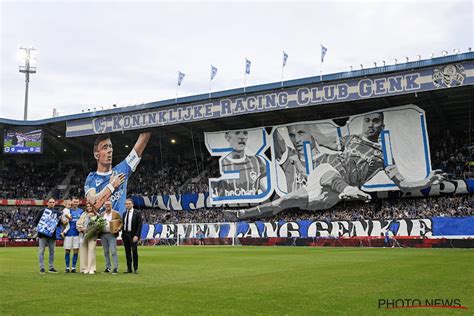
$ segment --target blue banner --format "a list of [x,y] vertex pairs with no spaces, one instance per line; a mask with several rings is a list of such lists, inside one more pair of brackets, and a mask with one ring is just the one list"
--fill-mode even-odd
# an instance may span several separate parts
[[37,232],[43,235],[50,237],[52,237],[55,233],[60,219],[58,213],[55,212],[48,209],[45,209],[41,218],[36,228]]
[[133,201],[135,206],[139,208],[159,208],[165,210],[175,211],[199,209],[203,208],[212,207],[208,200],[208,195],[207,191],[206,193],[191,193],[179,195],[150,196],[132,196]]
[[457,218],[453,217],[432,217],[433,229],[433,236],[470,236],[474,237],[474,215],[469,217],[461,217]]
[[384,238],[386,232],[390,232],[396,237],[438,238],[443,237],[457,236],[461,238],[474,238],[474,216],[457,218],[453,217],[436,217],[429,219],[368,220],[354,221],[320,221],[304,220],[272,222],[264,222],[260,221],[254,222],[222,223],[180,224],[157,224],[153,225],[143,224],[141,239],[177,239],[196,238],[197,232],[202,232],[205,238],[322,238],[338,238],[365,237]]

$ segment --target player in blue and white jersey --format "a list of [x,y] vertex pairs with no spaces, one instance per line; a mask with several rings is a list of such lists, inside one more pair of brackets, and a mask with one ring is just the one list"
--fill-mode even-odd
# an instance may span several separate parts
[[[63,224],[69,223],[69,229],[65,235],[64,240],[63,246],[65,250],[65,263],[66,267],[65,272],[67,273],[71,272],[76,274],[76,265],[78,257],[79,249],[80,245],[79,236],[79,232],[76,227],[76,223],[84,211],[78,207],[80,202],[78,197],[72,197],[71,207],[69,212],[71,219],[66,221],[63,218]],[[73,251],[72,265],[70,267],[70,256],[71,248]]]
[[117,211],[122,215],[126,211],[125,206],[125,202],[127,195],[127,182],[130,176],[140,162],[142,154],[151,136],[151,132],[145,132],[140,134],[132,150],[126,158],[114,167],[112,167],[113,148],[110,136],[109,134],[100,135],[94,142],[93,154],[97,162],[97,171],[89,173],[86,180],[84,190],[87,201],[91,203],[95,209],[100,210],[107,200],[111,200],[113,204],[113,209]]

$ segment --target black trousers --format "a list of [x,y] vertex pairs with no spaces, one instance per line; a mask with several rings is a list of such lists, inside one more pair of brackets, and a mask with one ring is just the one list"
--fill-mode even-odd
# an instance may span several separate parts
[[127,263],[127,269],[128,271],[132,271],[132,255],[133,257],[133,270],[138,270],[138,250],[137,246],[138,242],[134,243],[132,234],[128,232],[123,232],[122,234],[122,238],[124,245]]

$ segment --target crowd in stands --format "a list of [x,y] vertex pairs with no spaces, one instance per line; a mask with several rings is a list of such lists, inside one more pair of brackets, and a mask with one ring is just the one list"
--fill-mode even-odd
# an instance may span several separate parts
[[[73,196],[84,197],[83,186],[89,170],[76,166],[64,166],[60,169],[54,165],[16,164],[14,160],[9,160],[0,170],[0,198],[19,199],[27,198],[44,199],[50,196],[57,198],[65,198]],[[188,193],[199,193],[208,191],[208,178],[219,177],[218,159],[209,157],[203,161],[186,160],[178,161],[168,159],[162,163],[142,161],[133,175],[128,182],[128,195],[136,194],[148,196],[153,195],[168,195]],[[473,144],[469,140],[468,130],[457,134],[450,133],[448,129],[437,135],[431,135],[430,145],[432,165],[433,169],[441,169],[448,174],[450,178],[457,179],[474,177],[474,157]],[[75,168],[75,172],[66,190],[56,190],[57,186],[65,179],[66,175],[71,168]]]
[[72,177],[69,185],[68,192],[62,196],[63,198],[80,197],[84,197],[84,184],[85,180],[88,174],[83,168],[77,167],[74,176]]
[[[56,166],[51,165],[37,166],[33,164],[17,164],[13,161],[0,169],[0,198],[13,199],[45,199],[52,197],[57,199],[75,196],[84,197],[84,183],[87,176],[80,167],[75,166],[75,173],[68,184],[66,190],[58,190],[57,186],[65,179],[70,167],[63,167],[60,172]],[[153,195],[166,195],[179,194],[191,192],[200,193],[208,191],[208,169],[198,178],[195,162],[185,161],[181,163],[172,162],[165,164],[162,168],[148,162],[142,162],[128,182],[128,194]]]
[[12,207],[8,207],[0,209],[0,234],[11,239],[32,239],[36,237],[36,231],[33,225],[33,221],[36,215],[40,208],[20,207],[22,208]]
[[[381,218],[425,218],[435,216],[464,216],[473,215],[473,204],[471,194],[461,196],[444,196],[436,198],[414,199],[380,200],[367,204],[360,202],[342,202],[327,211],[312,212],[297,210],[288,210],[265,220],[271,221],[304,219],[317,220],[351,220]],[[37,165],[33,163],[18,164],[13,160],[3,161],[0,171],[0,199],[45,199],[51,196],[57,199],[75,196],[84,197],[83,185],[89,170],[76,166]],[[128,195],[166,195],[208,192],[208,178],[219,177],[219,167],[217,159],[209,157],[206,161],[175,161],[169,159],[162,165],[147,161],[142,162],[128,182]],[[431,135],[431,157],[433,169],[441,169],[454,179],[474,177],[474,165],[473,147],[467,131],[454,135],[446,130],[439,135]],[[188,223],[221,222],[225,221],[220,208],[210,208],[190,211],[166,211],[155,209],[142,210],[146,223]],[[38,208],[4,207],[0,209],[0,234],[6,234],[12,238],[29,238],[35,235],[34,228],[31,223]],[[75,168],[74,176],[70,180],[65,191],[58,190],[57,186],[62,183],[71,168]]]
[[454,136],[447,130],[440,135],[431,136],[430,144],[432,164],[433,169],[440,169],[447,173],[451,179],[459,179],[474,178],[474,147],[472,141],[469,144],[469,137],[468,130]]
[[190,223],[212,223],[225,222],[225,220],[222,212],[222,208],[205,208],[201,209],[187,211],[168,211],[156,209],[142,209],[141,212],[143,217],[143,221],[150,224],[162,223],[165,224]]
[[[369,219],[402,219],[427,218],[441,216],[457,217],[474,215],[474,201],[472,195],[461,195],[457,196],[445,196],[421,198],[380,199],[370,203],[366,203],[359,201],[341,202],[329,210],[319,211],[288,210],[269,218],[264,219],[267,221],[277,221],[281,220],[290,221],[299,220],[299,219],[328,221],[345,220],[351,221]],[[259,220],[255,218],[250,221]]]
[[31,198],[40,199],[44,199],[51,190],[59,184],[57,179],[64,179],[67,172],[67,170],[59,171],[56,166],[48,165],[40,166],[32,164],[32,165],[27,164],[17,165],[12,161],[0,169],[0,198],[13,199]]
[[157,195],[172,195],[188,193],[201,193],[208,192],[208,178],[217,177],[219,172],[218,161],[209,157],[206,161],[196,164],[195,160],[187,160],[179,162],[168,161],[161,167],[148,162],[142,162],[128,182],[128,194],[133,195],[142,195],[146,196]]
[[[342,202],[327,211],[316,211],[288,210],[274,216],[265,218],[254,218],[246,221],[255,221],[260,220],[274,222],[280,221],[311,220],[331,221],[342,220],[387,219],[401,219],[428,218],[438,216],[458,217],[467,216],[474,216],[474,200],[472,195],[460,195],[456,196],[445,196],[422,198],[409,198],[377,200],[368,204],[356,201],[350,202]],[[170,211],[162,210],[157,209],[140,209],[144,223],[152,224],[203,223],[214,223],[225,222],[221,208],[210,208],[185,211]],[[13,239],[31,239],[37,236],[32,223],[37,212],[43,208],[37,207],[5,207],[0,209],[0,233]]]
[[128,194],[155,195],[172,195],[181,193],[180,187],[185,181],[194,176],[196,176],[196,166],[189,162],[179,163],[170,161],[161,167],[158,168],[150,163],[141,163],[128,183]]

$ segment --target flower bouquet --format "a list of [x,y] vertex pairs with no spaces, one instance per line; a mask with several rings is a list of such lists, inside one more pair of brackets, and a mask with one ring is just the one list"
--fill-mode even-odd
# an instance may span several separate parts
[[91,218],[87,226],[87,232],[85,235],[85,241],[90,241],[90,240],[98,238],[98,237],[103,231],[106,226],[107,221],[102,217],[98,217],[94,218]]

